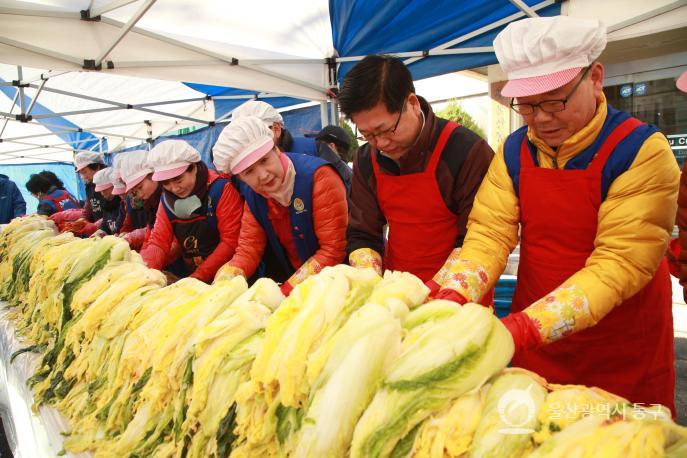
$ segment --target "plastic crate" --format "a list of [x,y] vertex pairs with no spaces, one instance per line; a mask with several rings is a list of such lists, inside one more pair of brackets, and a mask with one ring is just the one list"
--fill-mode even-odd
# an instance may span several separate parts
[[511,310],[511,306],[517,277],[513,275],[502,275],[499,279],[496,285],[495,290],[494,303],[496,315],[500,318],[509,314]]

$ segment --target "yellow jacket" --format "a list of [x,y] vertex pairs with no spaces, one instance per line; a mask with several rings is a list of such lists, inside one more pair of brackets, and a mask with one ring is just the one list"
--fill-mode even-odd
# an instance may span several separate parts
[[[568,301],[569,311],[575,314],[575,332],[595,324],[615,307],[635,294],[651,280],[665,251],[675,219],[680,171],[666,139],[662,133],[655,133],[645,141],[630,168],[613,181],[599,210],[595,248],[589,257],[584,268],[575,273],[553,292],[528,307],[524,312],[544,325],[540,335],[545,343],[561,337],[554,334],[553,328],[561,316],[560,304]],[[442,281],[443,285],[457,290],[471,301],[475,301],[496,283],[506,264],[508,256],[517,245],[520,216],[519,201],[508,173],[501,145],[476,196],[468,224],[468,230],[461,253]],[[559,167],[588,147],[599,134],[607,113],[606,98],[599,102],[595,116],[588,125],[560,145],[558,155]],[[541,167],[552,168],[554,151],[529,130],[528,137],[537,148],[537,156]],[[552,302],[551,294],[555,296],[555,302],[559,310],[553,311],[544,304]]]

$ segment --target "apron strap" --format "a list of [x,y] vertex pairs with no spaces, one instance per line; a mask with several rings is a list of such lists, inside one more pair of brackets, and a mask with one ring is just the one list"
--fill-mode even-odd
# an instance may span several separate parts
[[452,121],[448,121],[442,130],[438,140],[432,153],[432,156],[430,160],[426,169],[426,172],[433,172],[435,171],[441,155],[450,136],[456,128],[460,127],[460,124]]
[[617,126],[606,139],[599,149],[596,155],[592,160],[588,168],[591,171],[601,173],[608,159],[619,143],[621,142],[638,127],[643,124],[641,121],[634,117],[630,117]]
[[528,144],[528,139],[525,133],[522,140],[520,150],[520,165],[521,169],[527,169],[534,168],[535,164]]
[[[644,123],[635,118],[630,117],[618,125],[606,139],[599,149],[598,152],[590,164],[588,170],[600,173],[605,165],[607,160],[620,142],[621,142],[638,127]],[[524,136],[521,143],[520,158],[522,168],[530,168],[535,167],[534,161],[528,145],[527,136]]]
[[[432,152],[432,156],[424,172],[434,172],[435,170],[444,148],[450,136],[455,129],[461,126],[461,124],[449,120],[442,130],[439,138]],[[370,144],[371,159],[375,175],[378,176],[380,172],[377,158],[378,150]]]

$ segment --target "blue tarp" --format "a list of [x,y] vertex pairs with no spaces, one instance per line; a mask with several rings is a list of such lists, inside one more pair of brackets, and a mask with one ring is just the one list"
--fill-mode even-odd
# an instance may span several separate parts
[[[239,89],[217,86],[192,83],[184,83],[189,87],[205,95],[218,96],[227,96],[250,95],[257,99],[260,91],[251,91]],[[240,99],[214,99],[215,119],[221,118],[249,99],[242,98]],[[310,101],[289,97],[272,97],[261,99],[276,108],[280,108],[301,103],[309,102]]]
[[[330,0],[329,4],[334,46],[340,57],[359,56],[382,53],[396,53],[429,50],[521,11],[508,0],[465,0],[458,2],[454,0],[397,1],[381,0]],[[446,55],[425,58],[411,64],[409,68],[416,80],[460,70],[497,63],[495,53]],[[455,48],[491,46],[497,33],[503,29],[505,25],[477,37],[460,43]],[[560,14],[560,4],[557,3],[536,12],[541,16],[552,16]],[[345,63],[340,66],[338,76],[340,84],[347,71],[356,63]],[[528,6],[539,4],[542,0],[524,0]]]
[[4,164],[0,164],[0,174],[4,174],[8,176],[10,180],[14,181],[22,193],[27,205],[27,214],[35,213],[37,209],[37,200],[28,191],[25,185],[31,174],[38,173],[44,170],[50,171],[56,174],[63,182],[67,190],[79,200],[85,200],[85,192],[83,186],[78,178],[72,163],[60,162],[55,162],[51,163]]
[[[210,167],[214,169],[212,162],[211,150],[224,127],[228,124],[226,123],[218,123],[217,125],[203,128],[187,134],[175,135],[161,137],[152,142],[150,148],[163,141],[171,139],[178,139],[186,141],[194,147],[201,155],[202,160]],[[319,106],[314,106],[283,113],[284,122],[286,127],[294,137],[303,137],[305,133],[317,132],[321,129],[320,110]],[[147,149],[147,145],[141,145],[122,150],[122,152],[136,150]],[[111,159],[110,155],[106,155],[106,162],[111,165]]]

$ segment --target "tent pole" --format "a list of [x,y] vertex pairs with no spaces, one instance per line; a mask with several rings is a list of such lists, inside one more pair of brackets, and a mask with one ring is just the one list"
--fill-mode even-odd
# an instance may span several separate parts
[[120,33],[99,57],[95,61],[95,67],[101,66],[102,62],[114,49],[136,24],[145,14],[155,2],[157,0],[146,0],[136,12],[123,27]]
[[[51,92],[97,102],[113,105],[122,108],[130,109],[130,106],[124,103],[84,95],[52,88],[44,88],[45,91]],[[202,124],[208,124],[209,121],[179,115],[140,107],[131,106],[132,109],[157,114],[164,116],[186,120]],[[37,88],[38,86],[34,84],[30,84],[28,87]]]
[[46,17],[51,18],[81,19],[79,11],[74,13],[70,12],[24,9],[0,7],[0,14],[24,16]]
[[[26,103],[24,95],[24,88],[21,86],[18,87],[20,104],[20,109],[22,117],[26,114]],[[21,81],[23,77],[23,73],[22,68],[21,66],[17,66],[18,81]]]
[[125,108],[117,107],[104,107],[106,108],[101,108],[78,110],[67,112],[53,113],[39,114],[31,117],[33,119],[44,119],[67,116],[83,114],[104,112],[121,110]]
[[75,57],[59,53],[49,50],[0,36],[0,43],[46,56],[67,62],[71,64],[76,65],[80,68],[83,66],[83,61]]
[[538,14],[534,11],[526,4],[521,0],[508,0],[529,17],[538,17]]
[[43,79],[36,93],[33,97],[32,101],[29,106],[27,110],[27,115],[31,115],[30,114],[43,88],[47,81],[47,79]]
[[[90,6],[89,8],[91,17],[95,17],[100,16],[106,13],[122,7],[135,2],[139,0],[117,0],[93,10],[90,10]],[[91,1],[91,7],[93,2]]]
[[334,99],[332,102],[333,110],[333,121],[332,123],[336,125],[340,125],[340,120],[339,107],[338,100]]
[[329,124],[338,125],[336,113],[337,109],[336,105],[336,101],[332,98],[329,103],[330,111]]
[[67,146],[88,142],[93,140],[91,139],[82,139],[84,140],[79,140],[72,142],[67,142],[45,145],[14,140],[10,141],[3,140],[3,142],[11,143],[19,145],[39,147],[48,147],[62,149],[66,149],[70,151],[73,149],[71,147],[67,148]]
[[[11,114],[16,104],[19,95],[19,91],[15,91],[15,95],[13,99],[12,105],[8,114],[12,115]],[[3,134],[8,122],[9,122],[9,118],[5,118],[4,122],[3,127],[0,131],[0,138],[1,138]]]
[[321,123],[322,127],[328,126],[329,122],[328,124],[327,102],[325,101],[321,101],[320,104],[321,119]]
[[[438,47],[431,49],[430,52],[435,50],[446,49],[500,27],[525,16],[525,12],[519,11],[519,12],[464,35],[456,38],[438,46]],[[537,11],[541,9],[552,5],[557,2],[554,0],[546,0],[530,7],[533,11]],[[422,58],[412,58],[405,61],[405,64],[408,65],[421,59]]]

